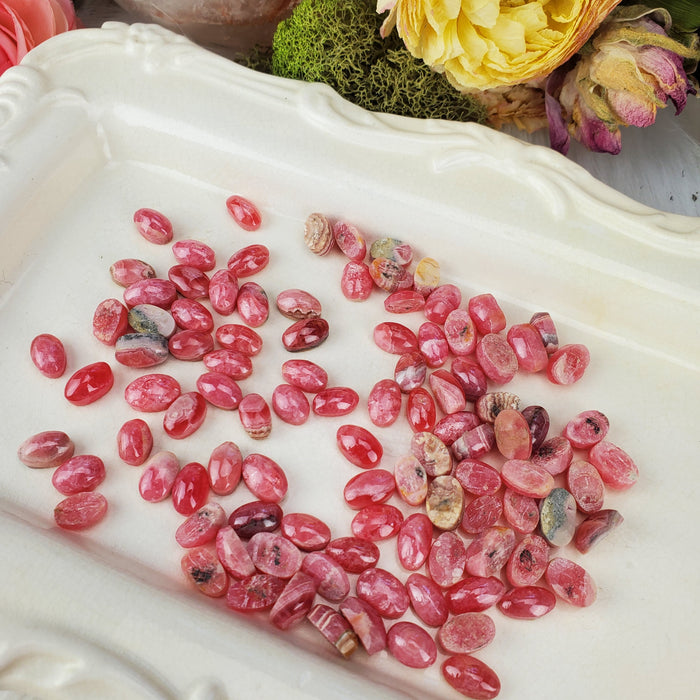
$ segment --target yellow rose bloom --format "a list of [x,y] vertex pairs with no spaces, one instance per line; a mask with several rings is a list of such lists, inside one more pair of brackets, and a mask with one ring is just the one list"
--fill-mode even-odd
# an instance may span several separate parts
[[522,83],[546,76],[576,53],[620,0],[378,0],[377,9],[379,13],[390,10],[381,29],[384,37],[395,27],[409,51],[436,71],[443,72],[451,83],[460,91],[479,90]]

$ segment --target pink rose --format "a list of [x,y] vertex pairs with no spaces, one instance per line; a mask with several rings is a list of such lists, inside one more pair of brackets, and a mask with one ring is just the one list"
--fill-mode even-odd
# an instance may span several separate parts
[[71,0],[0,0],[0,75],[8,68],[19,63],[29,50],[52,36],[79,27],[78,21]]

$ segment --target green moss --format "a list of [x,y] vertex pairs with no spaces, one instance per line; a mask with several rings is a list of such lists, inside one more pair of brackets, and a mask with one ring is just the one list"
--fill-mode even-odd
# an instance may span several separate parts
[[321,82],[330,86],[346,99],[368,110],[421,118],[439,118],[448,120],[485,122],[485,109],[474,100],[457,92],[442,75],[436,73],[409,53],[394,31],[386,40],[381,38],[379,31],[383,18],[376,13],[374,0],[302,0],[290,17],[278,26],[273,40],[270,70],[275,75],[311,82]]

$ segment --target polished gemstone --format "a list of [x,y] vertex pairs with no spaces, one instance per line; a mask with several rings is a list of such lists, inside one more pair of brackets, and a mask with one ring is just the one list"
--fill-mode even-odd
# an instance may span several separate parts
[[110,365],[104,362],[97,362],[85,366],[75,372],[68,380],[65,386],[64,393],[65,398],[72,404],[76,406],[83,406],[93,403],[107,394],[113,386],[114,378]]
[[394,624],[387,632],[387,647],[394,658],[407,667],[421,669],[430,667],[437,660],[437,647],[431,635],[424,629],[415,623],[407,621],[402,621]]
[[92,491],[103,482],[106,476],[106,470],[103,460],[95,455],[85,454],[73,456],[58,466],[52,476],[52,484],[59,493],[68,496],[83,492]]
[[182,394],[169,405],[164,414],[163,425],[165,431],[172,439],[183,439],[191,435],[199,429],[205,420],[207,412],[207,404],[203,396],[197,392],[189,392]]
[[380,464],[383,454],[383,448],[378,439],[369,431],[361,426],[346,424],[340,426],[336,432],[336,443],[342,455],[352,464],[363,469],[372,469]]
[[279,503],[287,493],[288,485],[286,474],[279,464],[265,455],[257,453],[248,453],[242,461],[242,478],[250,492],[261,501],[269,503]]
[[209,497],[209,481],[207,472],[203,465],[197,462],[189,462],[176,475],[172,485],[171,497],[175,510],[182,515],[189,516],[205,505]]
[[180,467],[179,462],[174,453],[167,451],[160,451],[149,458],[145,464],[139,483],[139,492],[142,498],[149,502],[159,502],[167,498],[171,493],[174,482]]

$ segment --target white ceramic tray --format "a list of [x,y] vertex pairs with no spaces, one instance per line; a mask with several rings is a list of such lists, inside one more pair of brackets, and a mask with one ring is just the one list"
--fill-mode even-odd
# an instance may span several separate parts
[[[178,570],[181,553],[172,536],[180,518],[168,503],[146,504],[136,495],[140,469],[126,466],[117,458],[114,437],[120,424],[135,415],[120,397],[135,372],[114,364],[112,352],[90,337],[91,314],[101,299],[120,295],[108,276],[109,264],[122,256],[148,259],[162,275],[172,263],[170,252],[138,239],[130,218],[141,205],[159,208],[173,220],[178,238],[196,237],[213,245],[221,262],[241,246],[260,241],[272,249],[272,263],[258,277],[272,299],[282,289],[300,285],[320,297],[333,330],[328,341],[307,356],[326,367],[334,384],[355,386],[364,400],[373,382],[391,374],[395,360],[372,347],[371,328],[385,317],[380,293],[364,304],[348,303],[339,292],[340,254],[319,260],[302,245],[301,224],[312,210],[353,220],[372,238],[390,234],[412,243],[418,256],[431,255],[442,262],[444,279],[460,284],[465,296],[490,290],[501,301],[510,323],[526,321],[536,309],[551,311],[563,342],[585,342],[593,363],[580,384],[564,389],[539,376],[518,376],[511,387],[527,403],[547,406],[556,432],[578,411],[596,407],[611,418],[610,439],[631,453],[641,469],[640,481],[629,493],[611,493],[606,503],[624,514],[624,525],[585,557],[566,547],[565,554],[585,565],[599,585],[598,601],[585,611],[561,605],[535,622],[515,622],[494,611],[497,639],[477,654],[500,674],[503,699],[696,697],[693,654],[700,617],[694,603],[700,584],[700,567],[694,553],[699,533],[696,417],[700,409],[700,221],[648,210],[601,184],[559,155],[480,127],[375,116],[350,106],[323,87],[279,80],[247,71],[153,26],[110,24],[61,36],[42,45],[0,79],[0,416],[0,692],[51,698],[248,698],[259,696],[338,698],[456,698],[435,667],[424,671],[405,669],[384,653],[343,660],[306,625],[278,634],[259,618],[244,618],[189,589]],[[301,428],[277,422],[264,444],[248,440],[234,414],[211,410],[204,428],[183,443],[165,438],[157,416],[147,415],[158,449],[173,449],[184,461],[202,461],[224,439],[236,440],[244,452],[263,451],[284,466],[291,484],[284,511],[310,511],[327,520],[336,536],[348,533],[352,513],[341,500],[342,485],[356,472],[337,452],[333,434],[343,421],[371,427],[362,406],[345,419],[312,418]],[[102,490],[111,504],[107,519],[92,531],[72,536],[53,526],[52,507],[60,500],[46,471],[26,469],[16,458],[17,445],[28,435],[51,428],[69,431],[79,451],[100,454],[109,467]],[[110,361],[117,380],[112,394],[90,407],[73,408],[62,398],[63,381],[42,378],[28,360],[29,342],[39,332],[52,332],[67,341],[71,371],[94,360]],[[279,338],[287,322],[275,313],[261,330],[266,345],[243,389],[270,395],[284,357]],[[233,192],[251,197],[263,210],[264,224],[258,234],[239,231],[223,207]],[[406,450],[407,428],[376,430],[385,447],[384,468]],[[191,389],[201,367],[170,361],[163,368]],[[399,572],[392,542],[381,543],[383,566]],[[227,509],[251,499],[243,486],[222,502]],[[416,315],[398,320],[417,328]]]

